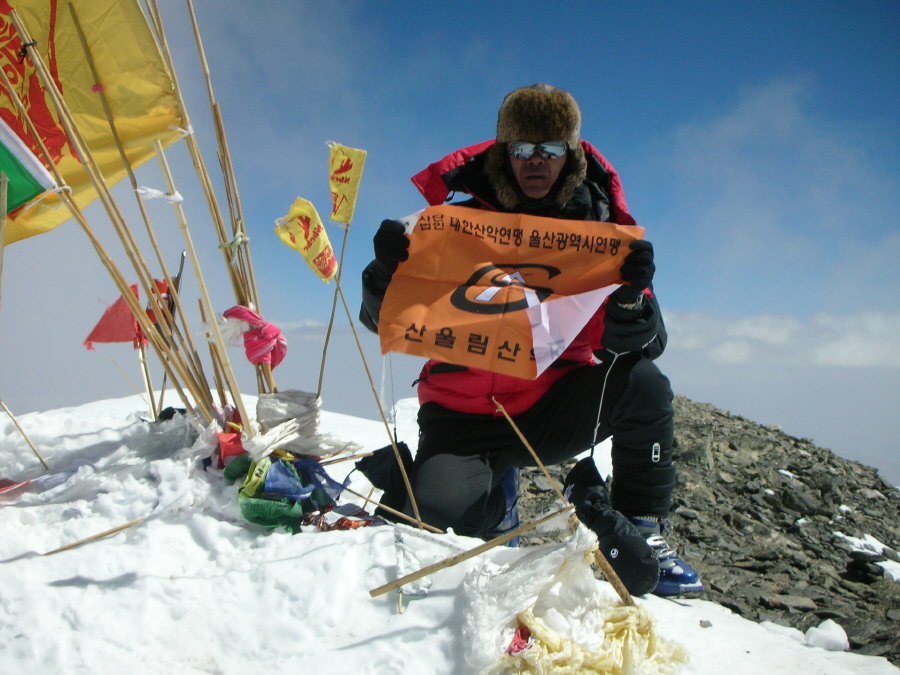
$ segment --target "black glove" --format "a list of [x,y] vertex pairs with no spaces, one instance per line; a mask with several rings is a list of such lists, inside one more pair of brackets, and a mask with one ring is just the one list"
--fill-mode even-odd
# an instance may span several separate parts
[[581,504],[590,488],[599,487],[605,492],[606,488],[592,457],[586,457],[579,461],[570,471],[564,481],[564,493],[567,499],[574,505]]
[[620,268],[620,277],[624,283],[641,291],[650,287],[655,271],[653,247],[649,241],[643,240],[637,240],[630,244],[631,252],[627,255]]
[[659,575],[659,563],[656,554],[629,519],[610,505],[609,493],[598,472],[592,458],[588,457],[578,462],[566,478],[564,482],[568,499],[575,507],[575,512],[580,521],[597,535],[600,549],[628,591],[634,595],[642,595],[655,589]]
[[[624,309],[616,300],[614,292],[607,303],[604,319],[604,329],[601,339],[604,348],[616,353],[633,352],[640,352],[650,344],[660,333],[661,324],[656,303],[652,300],[645,300],[638,309]],[[621,287],[618,291],[629,287]],[[598,351],[597,355],[602,359]]]
[[385,219],[381,224],[373,239],[374,250],[377,263],[387,275],[392,275],[399,263],[407,260],[409,256],[409,239],[405,233],[405,226],[398,220]]

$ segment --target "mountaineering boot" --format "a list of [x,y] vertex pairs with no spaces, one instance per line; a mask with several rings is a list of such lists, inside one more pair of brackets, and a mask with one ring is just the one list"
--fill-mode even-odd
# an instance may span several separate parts
[[[518,500],[518,467],[511,467],[501,478],[496,490],[501,490],[505,506],[502,520],[484,535],[488,540],[506,533],[519,527],[520,523],[517,506]],[[516,537],[506,544],[511,547],[518,547],[521,537]]]
[[565,496],[575,507],[575,512],[580,521],[597,535],[600,550],[631,595],[642,595],[652,591],[657,587],[660,571],[660,567],[655,552],[629,519],[611,507],[609,492],[590,456],[579,461],[564,480]]
[[651,515],[650,516],[634,517],[630,519],[640,534],[645,537],[648,544],[654,551],[659,561],[660,574],[658,582],[652,593],[661,596],[668,596],[700,591],[704,588],[697,571],[691,567],[682,559],[678,557],[675,549],[666,542],[664,534],[668,529],[668,521]]

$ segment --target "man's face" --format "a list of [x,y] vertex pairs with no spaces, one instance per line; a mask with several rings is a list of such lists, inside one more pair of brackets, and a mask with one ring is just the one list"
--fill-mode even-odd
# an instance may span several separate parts
[[510,162],[513,173],[523,193],[528,197],[534,199],[540,199],[548,195],[566,162],[566,155],[554,158],[547,158],[541,157],[539,152],[535,152],[530,158],[524,158],[510,155]]

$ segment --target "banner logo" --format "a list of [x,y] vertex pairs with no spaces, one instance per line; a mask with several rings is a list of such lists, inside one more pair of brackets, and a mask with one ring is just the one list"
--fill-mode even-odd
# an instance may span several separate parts
[[450,297],[450,304],[463,311],[479,314],[501,314],[522,310],[539,305],[553,294],[553,288],[535,285],[534,281],[553,278],[562,272],[559,268],[547,265],[524,263],[520,264],[488,264],[475,271],[464,284],[458,287]]

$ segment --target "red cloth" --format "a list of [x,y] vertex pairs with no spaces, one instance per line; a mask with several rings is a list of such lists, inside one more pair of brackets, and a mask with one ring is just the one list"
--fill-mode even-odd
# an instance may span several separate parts
[[[99,321],[84,342],[85,347],[89,350],[93,350],[95,342],[105,343],[124,342],[133,342],[136,349],[141,343],[146,344],[146,339],[139,327],[137,321],[131,312],[123,297],[119,297],[113,304],[109,306]],[[137,285],[133,283],[130,287],[135,297],[139,297]]]
[[239,320],[249,324],[250,328],[243,333],[243,337],[246,355],[249,361],[254,364],[269,363],[273,369],[283,361],[287,348],[287,343],[280,329],[262,319],[260,315],[246,307],[238,305],[227,310],[222,314],[226,317]]

